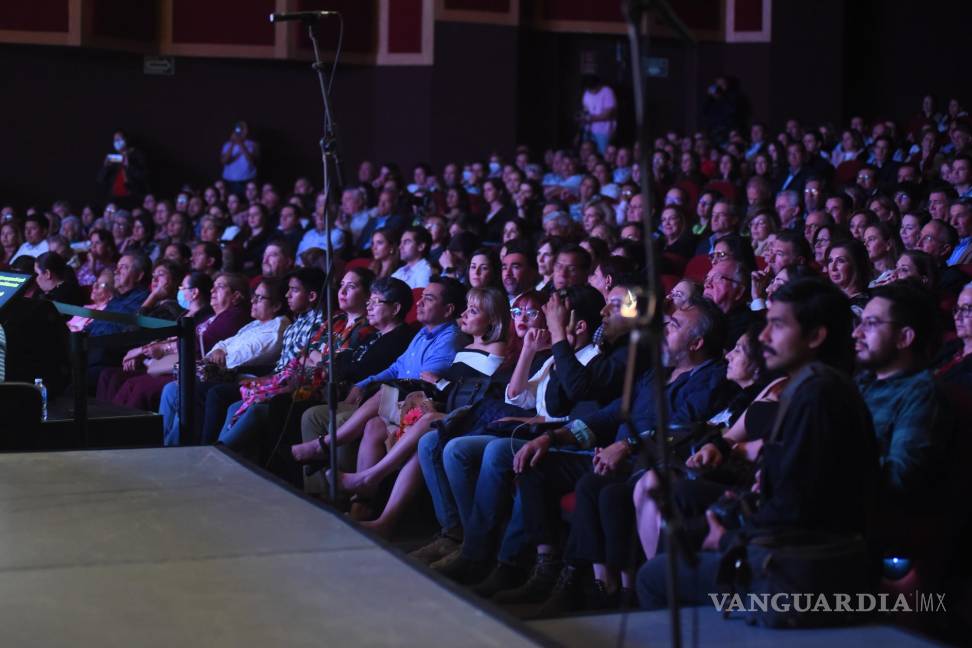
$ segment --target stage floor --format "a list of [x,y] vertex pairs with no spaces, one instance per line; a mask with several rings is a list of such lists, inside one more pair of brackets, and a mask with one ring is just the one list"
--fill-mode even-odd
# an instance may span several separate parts
[[525,646],[542,645],[528,628],[503,615],[485,610],[420,571],[331,512],[295,495],[211,447],[0,455],[0,646],[141,646]]

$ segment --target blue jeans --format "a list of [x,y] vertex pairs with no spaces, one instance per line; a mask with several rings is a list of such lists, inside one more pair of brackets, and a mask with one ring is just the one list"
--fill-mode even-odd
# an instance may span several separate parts
[[[502,562],[514,565],[529,544],[525,531],[519,496],[512,498],[513,473],[512,466],[514,455],[527,441],[515,439],[503,438],[494,437],[486,445],[482,453],[482,460],[470,511],[464,518],[464,541],[461,555],[468,560],[485,561],[491,557],[494,539],[504,518],[504,514],[511,499],[513,510],[501,543],[498,558]],[[462,443],[466,438],[451,440],[446,446],[444,457],[447,475],[451,477],[462,473],[463,450],[471,451],[475,448],[471,442],[464,447]],[[465,496],[460,495],[464,485],[450,481],[454,494],[458,495],[457,502]]]
[[269,405],[265,403],[253,404],[246,411],[235,423],[231,423],[233,417],[242,405],[242,401],[237,401],[230,406],[227,412],[223,429],[219,435],[218,441],[235,451],[251,458],[259,454],[261,434],[266,427],[269,416]]
[[468,471],[448,474],[444,462],[444,454],[440,446],[439,432],[433,428],[421,438],[418,445],[418,458],[425,481],[431,496],[436,517],[442,529],[448,531],[465,525],[465,520],[461,509],[456,500],[458,494],[455,490],[454,481],[460,483],[463,498],[475,488],[475,480],[478,473],[478,460],[487,443],[496,437],[490,436],[459,437],[450,441],[445,448],[449,448],[460,441],[463,448],[468,447],[468,454],[476,457],[475,466]]
[[[180,439],[180,402],[178,382],[170,382],[163,387],[159,411],[163,418],[164,446],[174,446],[200,443],[199,434],[203,424],[204,414],[204,405],[208,392],[221,383],[196,383],[194,404],[195,410],[195,422],[194,429],[189,431],[191,437],[187,439]],[[203,440],[204,443],[211,443],[213,440]]]
[[[719,591],[716,581],[723,553],[705,551],[697,554],[698,564],[694,567],[689,566],[679,555],[676,572],[676,585],[680,603],[688,605],[700,605],[709,602],[708,594]],[[649,560],[638,570],[636,581],[636,589],[639,602],[643,609],[652,610],[662,609],[668,606],[667,584],[667,567],[668,555],[660,554]]]

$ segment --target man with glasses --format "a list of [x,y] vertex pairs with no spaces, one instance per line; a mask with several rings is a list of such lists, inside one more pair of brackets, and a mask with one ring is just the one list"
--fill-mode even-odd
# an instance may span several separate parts
[[703,285],[703,296],[711,301],[726,315],[728,323],[727,350],[732,347],[743,332],[747,330],[756,315],[748,306],[747,299],[750,293],[750,272],[740,261],[733,259],[725,259],[716,262],[707,275]]
[[853,333],[857,362],[864,370],[857,376],[857,384],[873,418],[882,469],[882,507],[886,510],[923,510],[941,503],[945,476],[944,461],[948,431],[944,404],[928,365],[940,345],[936,304],[930,294],[914,285],[903,283],[875,288]]

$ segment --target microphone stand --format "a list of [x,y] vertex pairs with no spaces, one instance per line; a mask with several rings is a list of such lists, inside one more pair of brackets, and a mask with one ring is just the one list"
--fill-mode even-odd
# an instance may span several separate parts
[[[332,114],[328,89],[321,60],[317,34],[317,20],[306,21],[309,36],[313,46],[314,62],[312,66],[316,73],[323,102],[323,135],[319,142],[322,162],[325,218],[326,258],[326,274],[322,292],[324,298],[327,354],[326,364],[327,368],[326,391],[329,415],[328,425],[330,476],[330,498],[333,503],[337,497],[337,445],[336,440],[337,422],[337,391],[334,378],[333,327],[333,292],[331,288],[334,264],[331,234],[331,218],[329,212],[331,205],[331,172],[332,166],[337,174],[337,182],[341,184],[340,165],[337,148],[337,128]],[[339,38],[338,52],[335,56],[339,56],[340,42]]]
[[[655,406],[655,435],[658,463],[655,469],[659,485],[654,496],[665,525],[667,568],[667,592],[673,647],[680,648],[682,644],[681,622],[676,578],[680,553],[689,562],[694,561],[694,553],[682,542],[681,517],[674,503],[672,489],[673,478],[668,453],[668,418],[665,377],[662,369],[661,344],[663,337],[663,300],[658,261],[652,234],[655,230],[652,190],[651,146],[646,125],[645,82],[642,73],[642,40],[639,27],[643,17],[646,23],[644,38],[646,51],[648,39],[647,16],[649,10],[657,10],[687,41],[693,39],[665,0],[622,0],[622,7],[626,18],[631,57],[636,123],[640,147],[640,180],[643,208],[644,239],[646,258],[646,311],[630,335],[628,360],[620,414],[635,435],[641,435],[633,426],[631,410],[637,348],[643,335],[647,338]],[[642,457],[646,467],[651,468],[654,464],[645,442],[642,446]]]

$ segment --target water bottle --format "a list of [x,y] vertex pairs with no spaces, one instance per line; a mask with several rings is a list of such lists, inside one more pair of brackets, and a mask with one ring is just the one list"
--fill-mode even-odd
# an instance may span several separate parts
[[43,382],[43,378],[35,378],[34,385],[40,391],[42,403],[41,421],[46,421],[48,417],[48,396],[47,389]]

